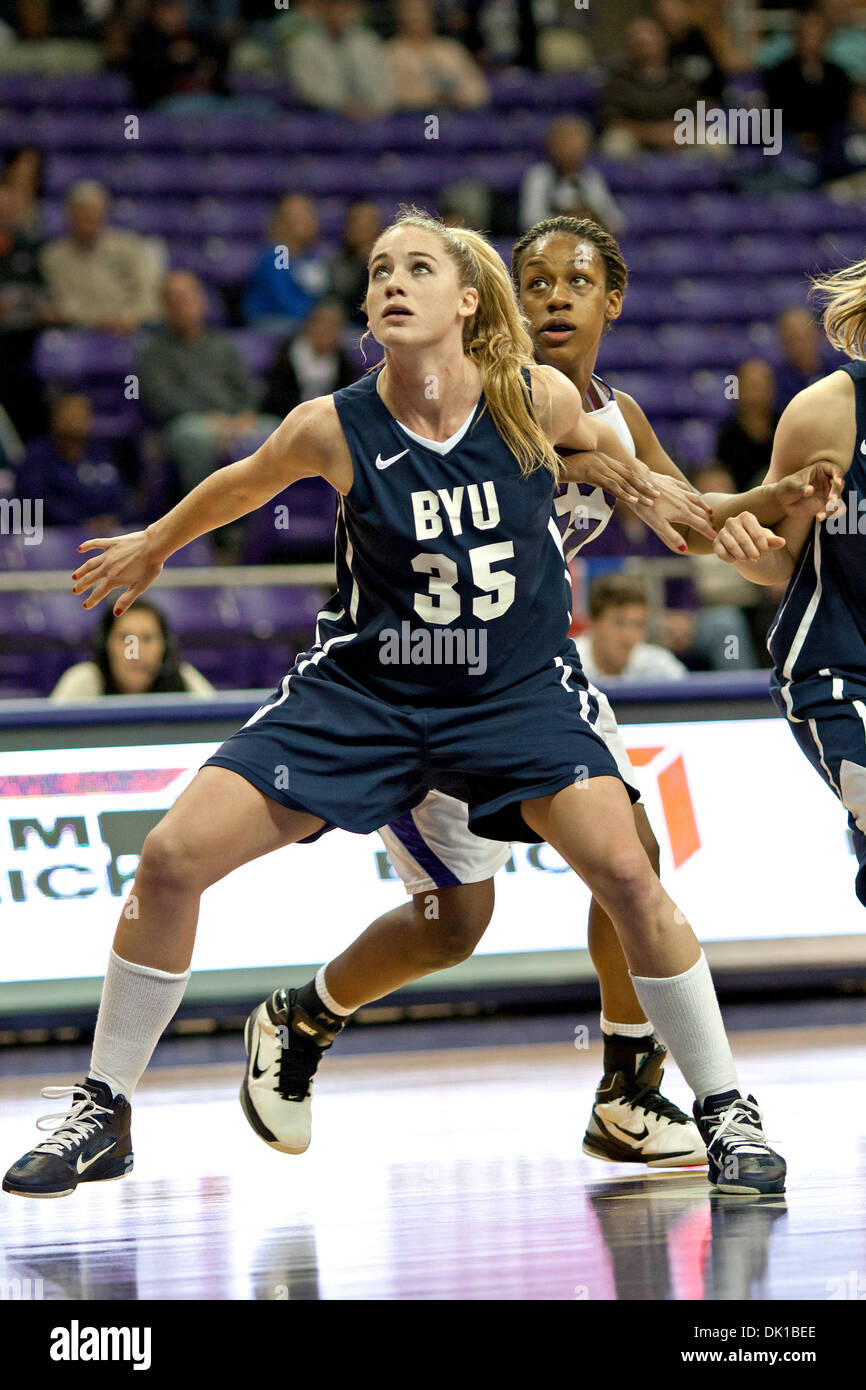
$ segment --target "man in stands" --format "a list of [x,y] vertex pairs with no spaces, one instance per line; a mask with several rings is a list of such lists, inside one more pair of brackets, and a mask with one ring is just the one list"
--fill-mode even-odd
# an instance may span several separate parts
[[62,322],[75,327],[105,329],[119,334],[132,332],[159,317],[159,282],[162,271],[162,256],[154,242],[135,233],[107,225],[109,197],[102,185],[90,180],[74,183],[66,197],[67,234],[49,242],[41,252],[41,268]]
[[166,276],[163,287],[164,325],[143,347],[138,362],[141,397],[145,410],[163,429],[166,446],[177,467],[183,491],[189,491],[221,465],[256,449],[278,424],[279,418],[256,414],[253,388],[237,349],[227,337],[209,329],[205,321],[206,303],[202,286],[194,274],[177,269]]

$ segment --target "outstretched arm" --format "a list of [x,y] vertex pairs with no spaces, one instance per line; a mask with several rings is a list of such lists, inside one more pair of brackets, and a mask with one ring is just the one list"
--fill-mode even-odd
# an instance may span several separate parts
[[[823,517],[832,499],[838,496],[841,489],[841,478],[828,463],[816,463],[788,476],[770,480],[741,494],[705,493],[699,495],[710,510],[714,531],[720,531],[728,519],[749,511],[761,526],[772,527],[789,516]],[[634,399],[618,390],[615,395],[634,440],[636,452],[655,474],[668,476],[689,487],[684,475],[663,448],[644,412]],[[693,527],[682,531],[690,554],[712,554],[716,535]],[[638,506],[636,512],[651,524],[651,518]]]
[[[796,395],[783,412],[774,438],[772,459],[765,483],[787,485],[802,478],[844,479],[856,444],[856,420],[853,382],[847,373],[837,371]],[[728,519],[720,529],[713,548],[717,556],[731,564],[750,581],[764,586],[788,582],[814,523],[836,510],[838,490],[834,481],[820,510],[810,512],[810,505],[818,491],[793,506],[784,518],[770,530],[749,509]]]
[[339,492],[348,492],[352,482],[351,462],[331,396],[303,403],[293,410],[255,453],[246,458],[215,471],[163,517],[142,531],[116,537],[90,539],[78,547],[80,551],[98,550],[102,553],[84,562],[73,575],[73,594],[92,591],[82,605],[89,610],[115,588],[125,588],[115,603],[115,613],[121,614],[155,581],[169,556],[193,539],[252,512],[301,477],[324,476]]

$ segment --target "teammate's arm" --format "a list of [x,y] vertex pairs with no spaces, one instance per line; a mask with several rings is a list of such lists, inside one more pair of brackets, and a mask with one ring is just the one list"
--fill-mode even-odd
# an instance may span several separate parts
[[[713,528],[719,532],[728,519],[749,511],[761,526],[772,527],[790,514],[820,515],[832,496],[838,496],[842,478],[834,478],[833,471],[825,463],[801,469],[795,476],[769,481],[740,494],[710,493],[698,494],[710,509]],[[634,440],[636,452],[654,473],[671,477],[688,486],[693,487],[662,446],[643,410],[633,398],[616,390],[615,396]],[[688,552],[692,554],[710,554],[714,552],[715,537],[694,528],[678,527],[684,537]],[[638,513],[651,524],[651,520],[638,509]]]
[[299,405],[289,414],[258,450],[248,457],[216,470],[164,516],[143,531],[110,538],[98,538],[84,542],[78,550],[99,550],[103,553],[84,562],[72,576],[74,594],[92,590],[82,606],[92,608],[116,587],[125,586],[115,605],[115,613],[122,613],[156,580],[166,559],[191,540],[252,512],[301,477],[324,476],[339,492],[348,492],[352,482],[351,460],[331,397],[322,397]]
[[[856,419],[853,381],[847,373],[838,371],[798,393],[784,410],[775,434],[771,462],[765,484],[785,482],[803,470],[827,470],[843,479],[852,458],[856,440]],[[771,529],[762,525],[752,512],[746,511],[725,521],[714,544],[714,552],[753,582],[764,586],[788,582],[815,521],[814,515],[790,514]],[[832,497],[826,510],[835,510]]]

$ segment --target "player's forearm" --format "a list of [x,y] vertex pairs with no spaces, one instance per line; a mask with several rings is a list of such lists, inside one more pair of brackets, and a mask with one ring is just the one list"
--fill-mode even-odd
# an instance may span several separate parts
[[731,561],[741,575],[752,583],[763,586],[787,585],[795,566],[795,557],[787,547],[774,550],[756,560]]
[[223,526],[256,509],[264,499],[254,495],[241,474],[244,460],[218,469],[190,492],[169,512],[145,529],[157,557],[164,560],[195,538]]
[[[740,494],[704,493],[701,498],[712,510],[712,522],[718,532],[726,521],[744,511],[750,511],[762,525],[771,528],[784,519],[785,511],[778,498],[778,490],[771,484],[764,484]],[[713,541],[690,528],[686,537],[689,554],[713,554]]]

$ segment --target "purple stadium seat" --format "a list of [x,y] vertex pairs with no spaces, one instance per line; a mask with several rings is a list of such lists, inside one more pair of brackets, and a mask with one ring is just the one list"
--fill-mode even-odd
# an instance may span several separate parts
[[[301,479],[248,517],[242,562],[250,565],[310,556],[328,556],[332,551],[336,508],[335,493],[322,479]],[[287,507],[287,513],[277,509]],[[285,526],[276,523],[287,521]]]
[[236,284],[244,281],[248,278],[258,254],[260,244],[257,239],[230,242],[210,236],[206,241],[185,238],[181,240],[169,239],[168,244],[168,260],[171,268],[190,270],[203,281],[218,284]]
[[673,276],[696,275],[713,275],[730,273],[734,268],[729,241],[710,241],[692,236],[671,235],[642,240],[632,253],[632,245],[626,240],[623,249],[627,264],[633,264],[637,275],[666,275]]
[[231,338],[242,357],[247,369],[253,376],[264,377],[271,367],[278,345],[286,335],[282,332],[269,332],[250,329],[248,330],[236,330],[231,333]]
[[777,234],[770,236],[747,236],[733,239],[730,245],[733,272],[765,275],[804,271],[812,268],[817,264],[820,254],[815,238],[807,236],[792,236],[781,229]]
[[213,566],[216,562],[213,540],[211,535],[205,535],[192,540],[172,555],[166,563],[163,574],[167,574],[175,567],[185,568]]
[[13,567],[31,570],[61,570],[71,575],[83,558],[76,548],[86,537],[86,528],[80,527],[45,527],[40,544],[24,545],[19,553],[20,563]]
[[234,588],[172,588],[160,582],[149,594],[155,604],[163,610],[170,625],[181,637],[189,635],[226,637],[240,632],[242,627],[241,617]]
[[35,356],[36,368],[39,375],[49,380],[82,381],[96,377],[111,377],[118,380],[133,371],[136,347],[135,337],[119,336],[92,330],[67,330],[51,329],[43,332],[38,339]]
[[706,279],[690,279],[673,282],[672,307],[676,312],[667,316],[703,322],[716,321],[745,321],[772,313],[771,302],[766,285],[762,283],[751,286],[748,296],[732,293],[730,285],[725,280],[717,281]]

